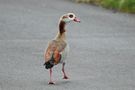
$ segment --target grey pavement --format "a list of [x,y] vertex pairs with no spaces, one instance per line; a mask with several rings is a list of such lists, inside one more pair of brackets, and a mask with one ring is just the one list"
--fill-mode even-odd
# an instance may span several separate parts
[[[108,10],[98,7],[85,4],[81,4],[75,3],[70,0],[0,0],[0,90],[135,90],[135,16],[130,14],[118,13],[113,13],[112,11]],[[66,70],[70,78],[69,80],[62,80],[61,65],[54,66],[54,71],[53,78],[57,84],[52,86],[48,85],[49,75],[48,70],[45,70],[43,65],[44,61],[44,57],[43,55],[48,41],[54,38],[58,30],[58,24],[59,16],[68,12],[73,12],[81,19],[82,23],[71,23],[67,25],[67,38],[70,45],[70,52],[67,59]]]

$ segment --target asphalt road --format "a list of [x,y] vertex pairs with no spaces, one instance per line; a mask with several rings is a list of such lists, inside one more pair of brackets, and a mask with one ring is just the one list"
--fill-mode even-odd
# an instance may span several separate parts
[[[84,4],[77,4],[69,0],[0,0],[0,90],[135,90],[135,16],[133,15],[121,13],[113,13],[112,11],[97,7]],[[61,65],[54,67],[54,80],[56,81],[56,85],[52,86],[48,85],[49,75],[48,71],[44,69],[43,65],[44,61],[43,54],[49,40],[54,38],[56,33],[57,33],[58,27],[57,28],[59,17],[68,12],[73,12],[81,19],[82,23],[72,23],[68,24],[67,29],[67,37],[70,47],[70,52],[67,60],[66,69],[70,78],[69,80],[62,80]]]

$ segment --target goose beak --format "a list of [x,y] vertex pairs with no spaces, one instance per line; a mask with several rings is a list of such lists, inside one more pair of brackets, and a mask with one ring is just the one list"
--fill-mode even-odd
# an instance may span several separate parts
[[81,22],[79,18],[75,17],[76,18],[72,21],[79,22],[80,23]]

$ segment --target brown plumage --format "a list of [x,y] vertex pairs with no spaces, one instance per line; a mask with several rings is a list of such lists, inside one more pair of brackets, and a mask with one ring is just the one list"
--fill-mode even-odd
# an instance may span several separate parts
[[61,35],[65,32],[65,27],[66,23],[64,21],[60,21],[59,27],[59,31]]
[[59,63],[60,61],[60,53],[62,53],[67,44],[64,40],[58,39],[54,40],[52,40],[49,44],[45,54],[45,62],[48,62],[50,59],[53,53],[54,63],[55,65]]
[[68,79],[67,75],[66,74],[64,69],[65,63],[65,57],[66,59],[68,45],[66,41],[66,37],[65,32],[66,32],[65,27],[66,24],[71,21],[80,22],[80,20],[76,18],[75,14],[71,13],[67,13],[69,14],[65,14],[60,18],[59,25],[59,29],[58,33],[55,38],[55,39],[50,41],[44,55],[45,57],[45,64],[44,64],[46,69],[50,69],[50,79],[49,84],[54,84],[54,82],[52,80],[52,68],[53,66],[58,64],[61,63],[62,63],[62,71],[64,75],[64,79]]

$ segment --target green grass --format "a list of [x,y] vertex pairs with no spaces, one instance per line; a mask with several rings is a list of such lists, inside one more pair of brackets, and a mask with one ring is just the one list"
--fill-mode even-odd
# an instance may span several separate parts
[[135,13],[135,0],[123,0],[122,4],[121,2],[120,5],[119,9],[122,11]]
[[105,6],[104,7],[117,9],[118,7],[119,9],[119,4],[120,0],[114,0],[116,1],[112,0],[103,0],[101,3],[101,5]]
[[106,8],[113,9],[124,12],[135,13],[135,0],[75,0],[78,2],[91,3],[96,5],[100,5]]

